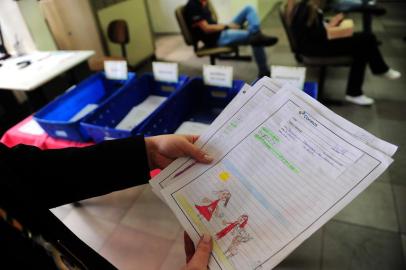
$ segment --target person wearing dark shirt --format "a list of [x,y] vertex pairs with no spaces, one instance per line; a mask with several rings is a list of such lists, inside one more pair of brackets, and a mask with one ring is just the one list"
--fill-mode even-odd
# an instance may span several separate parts
[[[230,24],[220,24],[214,19],[210,10],[207,0],[189,0],[185,8],[185,15],[187,23],[191,28],[193,34],[196,38],[204,43],[208,47],[234,45],[251,45],[253,49],[253,53],[259,70],[259,77],[270,75],[266,54],[263,46],[271,46],[277,43],[277,38],[264,35],[260,29],[260,24],[258,16],[255,10],[250,6],[245,7],[233,20]],[[248,23],[248,29],[242,29],[242,25],[246,22]]]
[[345,99],[349,102],[359,105],[372,105],[375,101],[371,98],[363,95],[362,85],[364,80],[366,65],[368,64],[373,74],[389,79],[397,79],[401,76],[400,72],[389,68],[383,58],[378,46],[377,40],[373,34],[364,32],[356,33],[349,37],[340,38],[329,40],[327,37],[328,28],[337,26],[344,19],[344,15],[340,13],[331,19],[328,23],[324,21],[323,13],[318,7],[319,5],[318,0],[304,0],[296,4],[293,8],[289,8],[295,0],[288,0],[288,10],[292,13],[287,15],[291,24],[290,26],[297,42],[298,52],[311,56],[335,56],[348,55],[352,56],[354,60],[351,66],[346,92]]
[[[21,145],[9,148],[0,143],[0,257],[1,269],[66,269],[84,270],[117,269],[89,247],[76,236],[57,218],[48,209],[72,202],[147,183],[149,178],[150,169],[167,167],[176,157],[189,156],[200,162],[208,163],[212,159],[193,144],[197,136],[166,135],[146,138],[138,137],[104,142],[90,147],[82,148],[70,148],[55,150],[41,150],[34,147]],[[189,237],[184,238],[189,262],[185,269],[207,270],[208,261],[212,247],[210,236],[204,235],[201,240],[193,256]]]

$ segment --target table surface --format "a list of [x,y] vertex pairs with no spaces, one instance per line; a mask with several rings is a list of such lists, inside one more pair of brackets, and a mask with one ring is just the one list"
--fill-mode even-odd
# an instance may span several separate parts
[[77,142],[69,141],[65,140],[55,139],[47,135],[43,129],[36,123],[36,122],[31,115],[25,119],[11,128],[4,134],[0,140],[0,142],[4,144],[9,147],[13,147],[19,144],[31,145],[37,147],[41,149],[56,149],[70,147],[82,147],[89,146],[95,144],[92,142]]
[[[89,59],[94,53],[94,51],[63,51],[41,52],[37,51],[29,54],[0,61],[0,89],[23,91],[32,91],[75,66]],[[21,68],[16,64],[24,61],[30,61],[30,65],[23,68]]]

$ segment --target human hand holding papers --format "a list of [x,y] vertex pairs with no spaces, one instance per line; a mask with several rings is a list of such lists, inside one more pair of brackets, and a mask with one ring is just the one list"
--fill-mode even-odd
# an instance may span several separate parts
[[246,86],[198,140],[197,145],[214,157],[214,161],[208,165],[199,164],[184,157],[175,161],[150,182],[156,192],[164,198],[193,240],[197,242],[203,233],[209,233],[214,239],[210,269],[272,269],[306,239],[342,209],[370,184],[390,165],[396,146],[381,140],[337,115],[299,90],[264,77],[252,87]]

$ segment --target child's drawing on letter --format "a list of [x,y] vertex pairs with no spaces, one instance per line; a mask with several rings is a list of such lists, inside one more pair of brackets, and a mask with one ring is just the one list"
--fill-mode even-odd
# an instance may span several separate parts
[[215,192],[218,198],[214,200],[210,200],[209,198],[205,198],[201,201],[207,205],[195,205],[196,208],[201,215],[208,221],[210,221],[213,215],[213,214],[218,217],[222,217],[223,215],[219,209],[218,208],[220,202],[222,202],[225,204],[222,206],[226,207],[231,197],[231,193],[226,189]]

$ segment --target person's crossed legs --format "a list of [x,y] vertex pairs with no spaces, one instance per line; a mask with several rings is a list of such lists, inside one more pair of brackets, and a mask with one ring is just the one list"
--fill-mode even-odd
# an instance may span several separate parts
[[217,42],[218,46],[237,45],[239,44],[244,45],[250,44],[253,50],[253,54],[259,70],[259,77],[265,76],[265,75],[269,76],[270,74],[269,68],[267,62],[267,57],[263,46],[270,45],[274,45],[277,41],[277,39],[273,37],[268,37],[262,34],[260,30],[260,22],[257,13],[251,6],[247,6],[241,10],[239,14],[232,20],[232,24],[242,27],[245,22],[248,22],[248,29],[229,29],[222,31]]

